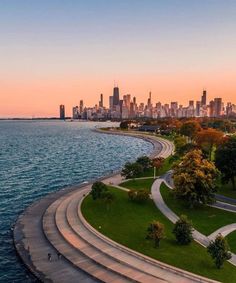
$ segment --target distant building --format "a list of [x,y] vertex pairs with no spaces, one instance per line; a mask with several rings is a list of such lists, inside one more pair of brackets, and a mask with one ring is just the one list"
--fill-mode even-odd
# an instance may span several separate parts
[[119,88],[118,87],[114,87],[113,92],[113,106],[115,106],[119,105],[119,100],[120,102],[119,95]]
[[201,102],[200,101],[196,101],[196,116],[199,117],[201,116]]
[[222,102],[222,98],[215,98],[214,101],[214,117],[220,117],[222,114],[223,107]]
[[201,106],[203,106],[207,105],[207,91],[205,90],[203,90],[203,94],[201,98]]
[[84,109],[84,107],[83,100],[80,100],[80,105],[79,110],[80,114],[82,114]]
[[72,115],[73,119],[79,119],[79,108],[80,107],[77,106],[73,107],[72,111]]
[[60,113],[60,119],[63,120],[65,119],[65,106],[64,105],[60,105],[59,111]]
[[100,94],[100,98],[99,105],[100,108],[103,108],[103,94]]
[[112,110],[113,110],[113,96],[109,96],[109,109]]

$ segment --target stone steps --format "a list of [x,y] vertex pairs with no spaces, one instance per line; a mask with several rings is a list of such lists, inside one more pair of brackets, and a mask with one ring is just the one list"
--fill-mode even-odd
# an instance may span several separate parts
[[[109,261],[110,266],[123,275],[131,280],[139,282],[165,282],[162,280],[160,275],[164,276],[164,271],[161,275],[160,272],[154,272],[146,271],[145,267],[148,268],[143,260],[134,260],[134,257],[113,246],[95,235],[83,225],[83,223],[80,218],[80,215],[78,214],[79,206],[78,196],[73,197],[67,208],[67,220],[70,227],[75,232],[74,236],[77,237],[78,243],[82,238],[87,244],[86,248],[90,247],[92,257],[94,252],[94,254],[99,254],[99,258],[102,259],[104,258]],[[152,271],[157,271],[155,267]]]
[[55,219],[56,211],[58,207],[64,199],[68,197],[63,197],[54,202],[46,211],[43,217],[43,226],[44,232],[47,238],[50,242],[56,249],[59,252],[76,267],[82,270],[89,275],[94,278],[102,282],[127,282],[123,278],[118,275],[111,272],[94,263],[94,261],[87,257],[77,249],[76,249],[69,243],[65,240],[59,231],[56,225]]

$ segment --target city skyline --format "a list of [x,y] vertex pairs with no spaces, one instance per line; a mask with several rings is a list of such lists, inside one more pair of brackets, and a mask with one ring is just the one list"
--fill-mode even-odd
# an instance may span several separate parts
[[71,118],[75,120],[79,119],[90,120],[98,120],[120,119],[151,118],[153,119],[169,117],[177,118],[208,117],[213,117],[217,118],[222,117],[236,117],[236,105],[230,101],[226,102],[220,97],[214,97],[213,99],[209,99],[208,94],[206,89],[203,89],[202,93],[195,102],[190,96],[187,104],[181,104],[178,100],[170,101],[167,103],[163,103],[160,101],[154,101],[151,90],[149,93],[146,101],[138,101],[136,96],[129,94],[122,95],[117,84],[113,87],[113,92],[109,97],[109,106],[104,105],[104,95],[101,93],[99,97],[99,101],[92,106],[85,105],[83,100],[80,100],[79,105],[73,106],[72,111],[72,115],[70,115],[64,104],[59,106],[59,117],[62,121],[66,118]]
[[235,73],[236,59],[235,52],[236,40],[234,36],[236,25],[236,2],[231,0],[226,3],[220,0],[189,1],[165,0],[158,1],[150,0],[144,2],[139,0],[117,1],[96,0],[80,1],[43,1],[38,2],[26,1],[4,1],[0,2],[0,29],[1,33],[0,56],[1,63],[0,74],[0,117],[49,117],[58,115],[58,105],[65,103],[70,110],[81,98],[86,105],[94,105],[100,92],[104,94],[104,106],[109,104],[108,98],[115,82],[119,84],[122,94],[130,93],[140,101],[144,101],[149,91],[152,91],[153,99],[165,103],[176,100],[185,105],[190,97],[196,101],[202,88],[207,88],[210,97],[222,97],[225,102],[234,100],[236,92]]

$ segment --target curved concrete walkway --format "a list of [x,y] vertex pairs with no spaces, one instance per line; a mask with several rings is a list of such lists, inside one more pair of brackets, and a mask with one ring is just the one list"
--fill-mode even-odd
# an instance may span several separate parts
[[[173,189],[174,188],[170,185],[174,183],[173,182],[171,176],[171,171],[170,171],[161,178],[157,179],[153,184],[151,190],[152,197],[155,203],[158,208],[172,223],[176,223],[176,222],[179,218],[165,203],[163,199],[160,191],[160,187],[163,182],[171,189]],[[205,247],[209,245],[210,241],[214,239],[220,233],[224,236],[226,236],[232,232],[236,230],[236,223],[232,223],[232,224],[224,226],[207,236],[194,229],[193,232],[193,237],[195,241],[196,241]],[[232,258],[228,261],[230,262],[234,265],[236,266],[236,255],[232,253]],[[228,210],[229,209],[224,209],[224,207],[219,205],[219,207],[215,205],[212,207],[216,207],[224,210]]]
[[[90,184],[86,185],[70,187],[55,193],[51,194],[30,206],[18,219],[14,228],[14,243],[17,251],[24,263],[39,280],[45,282],[95,282],[99,281],[108,282],[124,282],[128,281],[147,282],[151,281],[156,282],[166,281],[166,272],[178,277],[178,282],[190,282],[186,271],[184,276],[181,270],[176,270],[169,266],[158,263],[159,271],[155,265],[155,273],[149,272],[148,269],[144,271],[140,266],[144,259],[138,256],[139,263],[139,267],[134,266],[130,267],[129,262],[119,262],[118,258],[122,251],[116,252],[117,257],[113,257],[109,254],[105,254],[101,248],[98,255],[97,246],[92,246],[83,235],[84,230],[80,235],[76,234],[77,228],[72,225],[73,221],[77,222],[79,218],[71,215],[77,211],[78,203],[81,199],[81,194],[90,190]],[[144,139],[152,142],[155,147],[151,157],[160,156],[167,156],[171,154],[174,148],[172,143],[160,138],[150,138],[145,136]],[[103,181],[109,183],[111,182],[117,185],[121,182],[121,178],[118,173],[108,178],[104,178]],[[52,255],[52,260],[48,261],[48,253]],[[98,238],[97,232],[93,231],[95,236],[94,241]],[[142,139],[142,134],[138,134],[137,137]],[[193,278],[198,278],[194,275],[189,275]],[[154,269],[151,263],[151,265],[150,270]],[[88,245],[89,248],[81,248]],[[58,252],[62,255],[58,257]],[[79,227],[84,227],[80,224]],[[128,252],[128,259],[130,255]]]

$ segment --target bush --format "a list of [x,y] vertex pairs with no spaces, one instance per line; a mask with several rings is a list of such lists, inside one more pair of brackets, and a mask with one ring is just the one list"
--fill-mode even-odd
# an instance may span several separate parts
[[227,242],[225,238],[220,234],[216,237],[215,241],[211,241],[208,247],[207,248],[208,254],[209,252],[214,261],[216,266],[218,269],[222,267],[225,260],[229,260],[231,258],[231,254],[229,251],[229,247]]
[[188,220],[187,216],[183,215],[181,215],[179,220],[176,222],[173,230],[173,234],[174,234],[178,243],[182,245],[186,245],[190,243],[192,240],[193,239],[192,234],[193,229],[192,224],[193,223],[189,220]]
[[142,203],[146,202],[149,198],[149,194],[148,191],[144,190],[129,190],[128,192],[128,196],[130,200],[138,203]]
[[107,190],[107,186],[103,183],[99,181],[95,182],[92,186],[92,189],[90,193],[92,196],[93,200],[100,199],[104,196],[103,195]]

